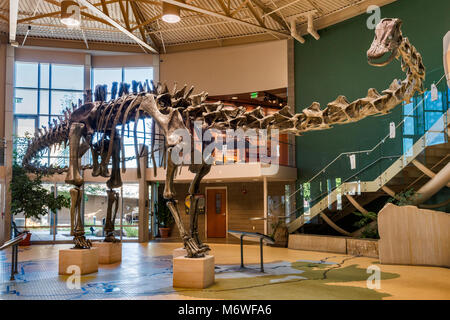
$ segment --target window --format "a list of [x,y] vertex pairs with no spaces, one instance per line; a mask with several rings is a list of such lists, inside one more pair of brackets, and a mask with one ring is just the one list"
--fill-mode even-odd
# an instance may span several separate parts
[[[77,104],[79,99],[83,99],[84,79],[84,66],[80,65],[66,65],[39,63],[16,62],[15,67],[14,92],[14,113],[15,135],[19,137],[23,137],[27,134],[34,135],[35,130],[44,126],[49,128],[49,123],[53,123],[53,119],[63,114],[64,109],[71,107],[73,103]],[[42,164],[60,163],[66,161],[67,154],[67,150],[52,150],[52,152],[46,152],[44,157],[41,160]]]
[[[147,79],[150,82],[153,78],[153,68],[149,67],[142,67],[138,68],[94,68],[92,71],[92,92],[94,92],[96,85],[107,85],[108,94],[107,99],[108,101],[111,97],[112,82],[124,82],[131,85],[132,81],[140,81],[144,84]],[[126,157],[131,157],[135,155],[134,136],[134,124],[132,121],[130,125],[125,127],[123,140]],[[150,145],[149,136],[148,132],[151,132],[151,119],[140,120],[137,126],[137,136],[138,144],[143,144]],[[128,168],[137,168],[136,158],[128,161],[124,164]],[[121,126],[118,126],[118,130],[121,130]]]

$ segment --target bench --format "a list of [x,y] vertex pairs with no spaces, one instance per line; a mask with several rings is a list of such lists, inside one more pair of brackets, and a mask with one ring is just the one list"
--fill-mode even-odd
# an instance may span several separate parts
[[241,257],[241,268],[244,268],[243,249],[243,239],[251,241],[258,242],[260,243],[260,268],[261,272],[264,272],[263,259],[263,242],[270,244],[274,244],[275,242],[273,238],[267,235],[256,232],[236,231],[232,230],[228,230],[228,233],[240,239]]

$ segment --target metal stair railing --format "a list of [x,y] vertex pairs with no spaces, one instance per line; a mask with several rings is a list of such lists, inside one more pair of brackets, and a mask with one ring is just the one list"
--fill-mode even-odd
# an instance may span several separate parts
[[376,192],[399,173],[420,154],[423,152],[428,145],[427,138],[430,132],[437,132],[442,123],[447,123],[447,120],[450,116],[450,108],[435,122],[433,126],[426,131],[423,136],[418,139],[410,149],[406,153],[399,157],[396,161],[377,177],[371,181],[351,182],[346,182],[337,187],[316,203],[308,210],[308,214],[303,214],[287,225],[289,233],[292,233],[306,223],[306,218],[310,219],[321,213],[325,209],[331,204],[338,200],[338,194],[342,195],[349,194],[354,194],[356,190],[363,192]]

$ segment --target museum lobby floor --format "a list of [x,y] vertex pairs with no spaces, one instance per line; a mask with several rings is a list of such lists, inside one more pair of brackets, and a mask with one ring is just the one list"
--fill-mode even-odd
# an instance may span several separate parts
[[[36,245],[19,248],[19,273],[13,282],[9,281],[10,252],[0,252],[0,299],[450,299],[450,270],[446,268],[392,265],[380,265],[377,259],[320,252],[302,251],[271,247],[264,247],[265,273],[259,272],[259,245],[247,245],[244,249],[245,271],[239,270],[240,256],[239,244],[211,244],[212,252],[216,260],[216,281],[214,285],[202,290],[172,288],[172,250],[180,247],[179,243],[152,242],[147,244],[123,243],[123,262],[111,265],[100,265],[98,273],[82,276],[80,289],[69,289],[66,283],[68,276],[58,276],[58,250],[70,248],[69,244],[47,245]],[[381,268],[380,289],[368,289],[367,284],[367,268],[370,264]]]

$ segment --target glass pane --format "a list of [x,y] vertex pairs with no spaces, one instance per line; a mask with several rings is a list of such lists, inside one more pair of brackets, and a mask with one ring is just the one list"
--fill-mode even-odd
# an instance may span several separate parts
[[40,90],[39,93],[39,101],[40,99],[39,110],[40,114],[49,114],[49,91],[47,90]]
[[[139,209],[139,184],[123,184],[123,222],[122,220],[123,227],[123,237],[126,239],[134,239],[138,238]],[[116,230],[120,229],[116,221],[116,223]],[[121,208],[121,202],[119,207]],[[118,214],[120,214],[120,208]]]
[[49,117],[47,116],[40,116],[39,119],[39,128],[42,128],[42,126],[46,126],[48,129],[49,125]]
[[404,126],[404,132],[402,132],[406,135],[414,135],[415,130],[414,122],[414,118],[412,117],[405,117]]
[[138,81],[142,81],[140,82],[145,83],[145,80],[149,80],[149,83],[153,78],[153,68],[125,68],[124,71],[124,81],[131,84],[133,80]]
[[72,103],[78,104],[78,99],[83,99],[83,95],[81,92],[59,91],[52,91],[51,98],[51,114],[54,115],[59,115],[63,114],[64,109],[72,107]]
[[17,125],[16,130],[16,135],[19,137],[24,137],[27,132],[31,135],[33,136],[35,131],[35,119],[31,118],[17,118],[16,125]]
[[32,63],[16,62],[15,67],[15,87],[27,87],[38,88],[38,63]]
[[40,67],[40,88],[49,88],[49,83],[50,71],[49,64],[42,64],[41,62]]
[[104,85],[105,83],[108,87],[108,92],[111,92],[112,82],[119,82],[119,84],[122,80],[122,72],[121,68],[109,68],[105,69],[101,68],[97,68],[93,69],[93,77],[92,81],[94,90],[97,84]]
[[84,90],[84,66],[60,65],[52,65],[52,73],[51,84],[52,88],[60,89]]
[[15,89],[14,108],[14,114],[37,114],[37,89]]
[[216,209],[216,214],[221,214],[222,194],[220,193],[216,193],[215,205]]
[[[427,130],[431,128],[438,120],[440,120],[440,123],[436,126],[439,126],[439,130],[441,127],[443,131],[444,128],[443,123],[443,119],[439,119],[444,115],[443,114],[442,112],[425,112],[425,129]],[[442,124],[442,125],[440,124],[441,122]]]

